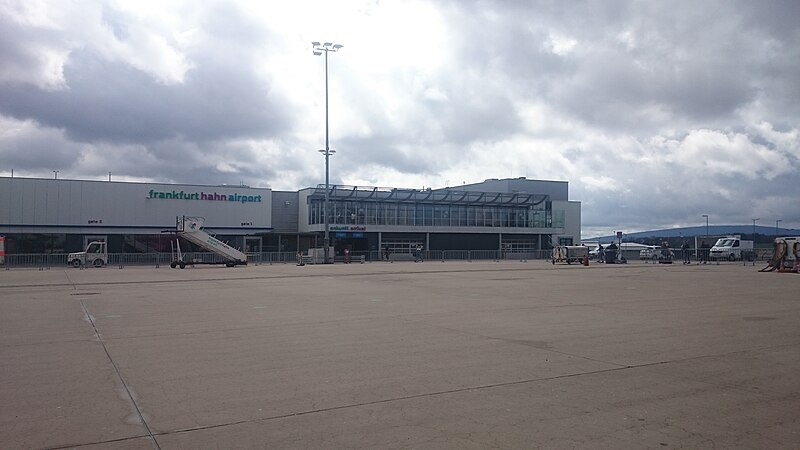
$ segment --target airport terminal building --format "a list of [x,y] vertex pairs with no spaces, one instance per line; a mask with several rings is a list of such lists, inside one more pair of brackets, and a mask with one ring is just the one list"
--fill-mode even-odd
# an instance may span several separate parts
[[[90,241],[105,240],[111,253],[170,252],[177,216],[204,217],[206,229],[224,241],[247,252],[294,252],[322,246],[325,220],[325,185],[294,191],[282,191],[244,186],[225,186],[0,177],[0,235],[5,235],[6,254],[43,253],[64,253],[82,250]],[[354,254],[367,254],[387,249],[393,253],[407,253],[420,244],[427,250],[484,250],[531,251],[580,242],[580,202],[568,200],[568,182],[514,179],[488,179],[481,183],[438,189],[382,188],[330,185],[328,215],[329,231],[336,253],[341,254],[346,247]]]

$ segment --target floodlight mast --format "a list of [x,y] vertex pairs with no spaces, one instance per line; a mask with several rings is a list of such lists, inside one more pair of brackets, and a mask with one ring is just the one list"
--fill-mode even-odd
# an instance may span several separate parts
[[762,219],[758,218],[754,218],[752,219],[753,225],[752,232],[753,236],[752,239],[754,242],[755,244],[756,238],[756,222]]
[[328,53],[332,52],[336,52],[344,46],[327,42],[321,45],[318,41],[312,42],[313,54],[316,56],[325,55],[325,149],[319,150],[325,157],[325,186],[324,209],[324,250],[324,264],[330,263],[329,256],[330,237],[329,232],[329,193],[330,189],[329,184],[329,177],[330,171],[329,158],[335,151],[330,149],[329,140],[329,106],[328,83]]

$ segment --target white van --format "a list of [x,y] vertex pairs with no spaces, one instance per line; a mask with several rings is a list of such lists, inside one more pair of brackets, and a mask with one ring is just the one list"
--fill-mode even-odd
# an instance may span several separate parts
[[726,259],[730,261],[741,260],[745,259],[750,260],[754,259],[753,240],[744,240],[738,236],[730,236],[719,238],[715,244],[710,248],[710,256],[712,260]]

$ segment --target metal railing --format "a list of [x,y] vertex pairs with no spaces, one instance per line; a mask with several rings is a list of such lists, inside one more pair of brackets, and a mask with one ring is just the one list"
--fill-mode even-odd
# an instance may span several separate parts
[[[433,250],[422,252],[420,259],[424,261],[485,261],[490,260],[499,261],[503,260],[512,261],[543,260],[551,259],[551,250],[523,252],[512,252],[496,250]],[[53,268],[67,267],[69,263],[66,253],[51,254],[17,254],[5,255],[4,268],[38,268],[42,270]],[[108,254],[108,267],[144,266],[159,267],[163,265],[168,266],[174,259],[170,253],[112,253]],[[253,252],[247,254],[249,264],[257,265],[266,264],[285,264],[297,262],[297,254],[293,252]],[[224,264],[225,260],[210,252],[185,252],[182,260],[189,265],[193,263],[204,264]],[[362,262],[385,261],[385,255],[380,251],[367,251],[363,252],[351,252],[351,262]],[[415,257],[414,253],[393,253],[389,255],[389,261],[413,261]],[[344,260],[344,256],[338,255],[333,259],[339,263]]]
[[[497,250],[431,250],[422,252],[421,258],[413,253],[390,253],[388,261],[412,261],[416,259],[426,261],[509,261],[548,260],[552,259],[552,250],[541,250],[525,252],[512,252]],[[7,270],[11,268],[37,268],[44,270],[68,266],[67,254],[63,253],[53,254],[6,254],[4,263],[1,267]],[[159,267],[163,265],[168,266],[174,259],[170,253],[109,253],[108,258],[108,267],[144,266]],[[754,264],[768,261],[773,253],[768,250],[755,250],[751,257],[731,262],[727,258],[707,259],[700,257],[695,249],[685,250],[691,264],[697,264],[706,261],[707,264]],[[255,265],[278,264],[296,264],[298,255],[294,252],[253,252],[247,254],[249,264]],[[225,264],[224,260],[217,255],[209,252],[188,252],[183,254],[183,259],[189,266],[193,263],[206,264]],[[386,261],[385,254],[381,251],[366,251],[362,252],[350,252],[351,262],[364,262]],[[659,263],[659,257],[641,257],[639,251],[623,251],[622,255],[628,262]],[[679,264],[683,261],[684,251],[672,248],[672,264]],[[340,262],[344,261],[344,256],[338,255],[333,260]],[[663,255],[662,251],[655,255]]]
[[67,254],[10,254],[5,254],[4,268],[7,269],[11,267],[18,267],[39,268],[40,270],[49,269],[52,267],[67,267]]
[[638,259],[648,263],[664,263],[670,261],[674,264],[682,263],[687,264],[737,264],[744,265],[767,261],[771,258],[771,252],[763,250],[749,250],[738,252],[733,256],[726,254],[722,256],[710,254],[709,249],[693,249],[655,249],[651,251],[642,251],[639,256]]
[[[12,254],[5,255],[4,268],[37,268],[44,269],[68,267],[68,254]],[[109,253],[107,266],[111,267],[142,266],[151,266],[158,267],[170,264],[174,258],[170,253]],[[256,265],[260,264],[287,263],[296,261],[296,254],[292,252],[261,252],[248,254],[248,263]],[[185,252],[183,256],[183,261],[190,265],[194,263],[209,264],[225,264],[225,260],[210,252]]]
[[[389,256],[389,261],[405,261],[409,260],[440,261],[484,261],[488,260],[499,261],[503,260],[512,261],[543,260],[551,259],[552,250],[544,250],[524,252],[511,252],[500,250],[430,250],[421,252],[421,255],[413,253],[391,253]],[[379,260],[386,260],[385,256],[377,255]]]

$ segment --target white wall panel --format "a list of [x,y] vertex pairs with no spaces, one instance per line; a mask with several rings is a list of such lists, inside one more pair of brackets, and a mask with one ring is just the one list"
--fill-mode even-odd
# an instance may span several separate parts
[[[138,183],[12,178],[3,177],[0,181],[0,224],[37,226],[46,225],[57,225],[71,227],[132,227],[169,228],[174,226],[176,216],[181,215],[206,217],[206,227],[231,228],[271,228],[271,190],[234,186],[173,185],[152,183]],[[224,196],[225,200],[204,200],[208,194],[216,194],[217,199]],[[184,198],[165,198],[179,196],[181,191]],[[251,200],[243,202],[232,198]]]

